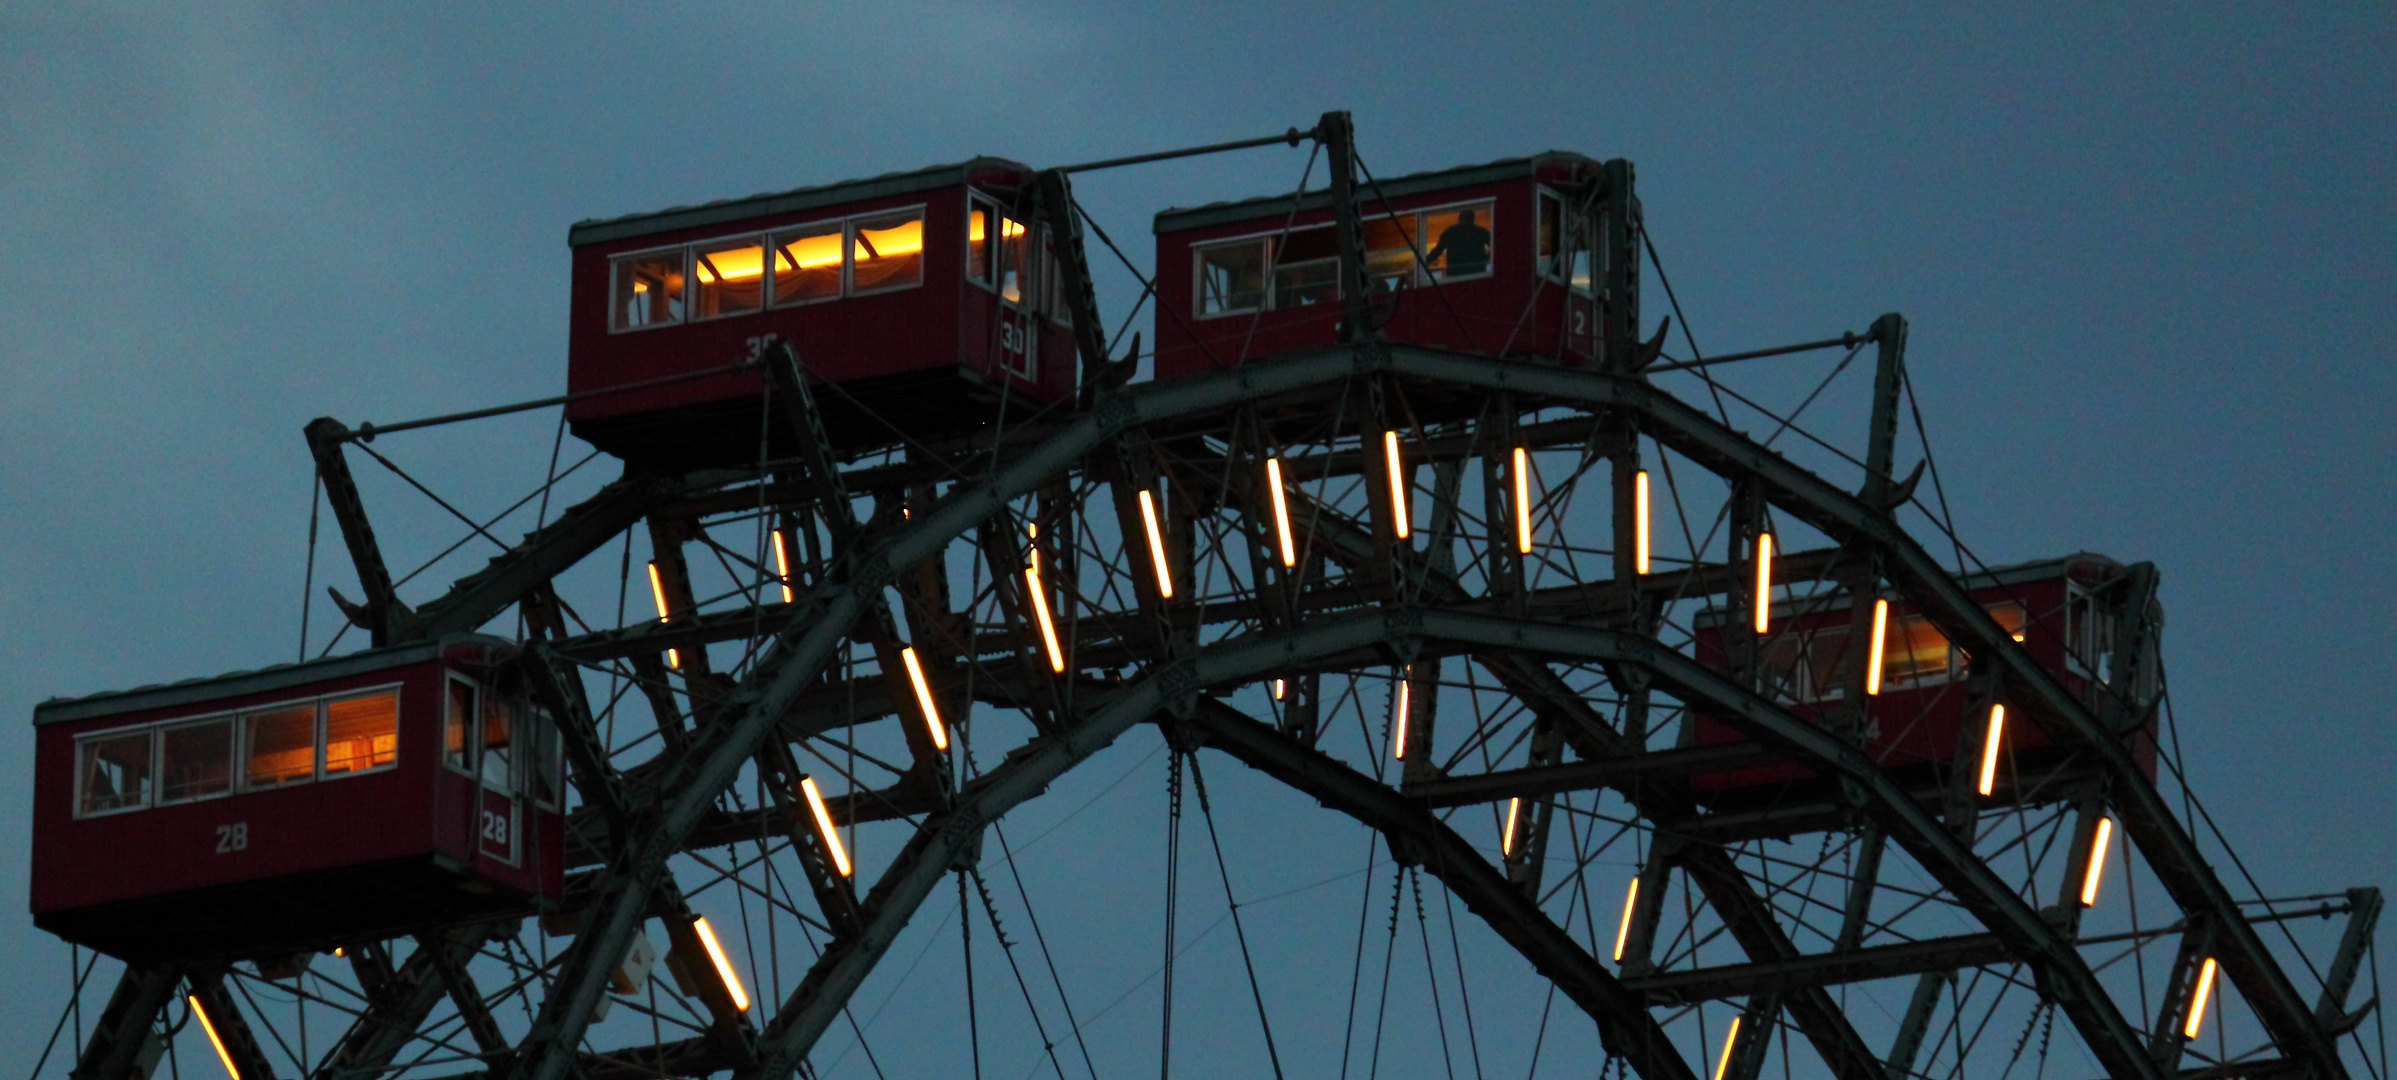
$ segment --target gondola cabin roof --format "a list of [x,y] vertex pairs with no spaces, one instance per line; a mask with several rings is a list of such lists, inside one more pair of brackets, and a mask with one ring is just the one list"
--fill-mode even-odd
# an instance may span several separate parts
[[1009,159],[983,155],[960,162],[825,184],[600,219],[585,219],[569,227],[569,244],[574,247],[768,217],[782,216],[876,199],[967,185],[1015,186],[1028,181],[1033,171],[1029,165]]
[[[1384,180],[1361,182],[1359,194],[1369,216],[1376,200],[1386,198],[1394,200],[1513,180],[1532,179],[1555,185],[1580,185],[1594,180],[1602,163],[1585,155],[1571,151],[1551,150],[1525,156],[1419,172]],[[1301,212],[1320,210],[1328,212],[1331,205],[1329,190],[1317,188],[1295,198],[1289,193],[1215,202],[1194,207],[1166,208],[1155,215],[1152,231],[1159,235],[1290,214],[1294,207]]]

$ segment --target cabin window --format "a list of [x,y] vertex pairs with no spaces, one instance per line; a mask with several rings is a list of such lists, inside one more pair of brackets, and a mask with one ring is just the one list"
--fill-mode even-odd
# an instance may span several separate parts
[[1592,295],[1594,290],[1592,217],[1569,205],[1558,194],[1542,191],[1539,200],[1538,244],[1538,268],[1543,277],[1569,285],[1578,295]]
[[470,773],[476,769],[473,737],[477,705],[477,690],[472,684],[460,679],[448,679],[443,724],[443,761],[450,767]]
[[2102,683],[2111,680],[2111,657],[2114,647],[2115,620],[2113,613],[2100,604],[2094,596],[2077,585],[2068,583],[2065,611],[2068,669],[2077,674],[2093,678]]
[[1263,304],[1265,288],[1266,241],[1261,238],[1200,247],[1196,253],[1198,266],[1199,316],[1210,316],[1258,310]]
[[334,699],[326,703],[324,772],[328,778],[392,766],[396,761],[398,696],[396,691],[384,691],[372,695]]
[[240,718],[244,749],[243,786],[248,789],[261,789],[312,781],[316,778],[317,752],[317,711],[314,701],[243,714]]
[[1052,320],[1062,326],[1070,326],[1072,322],[1072,312],[1067,295],[1068,283],[1056,253],[1055,246],[1045,244],[1042,276],[1046,288],[1045,308]]
[[1416,252],[1420,249],[1418,215],[1411,214],[1368,217],[1363,223],[1364,260],[1367,278],[1374,290],[1386,292],[1415,283]]
[[485,695],[480,738],[480,775],[485,786],[498,791],[511,791],[517,788],[513,772],[516,725],[514,704],[497,695]]
[[234,724],[229,717],[166,726],[161,730],[158,802],[162,805],[224,794],[231,791],[234,753]]
[[694,317],[702,319],[749,313],[763,307],[763,251],[755,237],[737,242],[700,247],[693,251]]
[[996,212],[992,206],[978,199],[970,199],[968,215],[967,276],[970,281],[987,286],[994,282],[992,263],[995,250],[991,243]]
[[1030,292],[1032,230],[1024,223],[1002,216],[1000,241],[998,245],[996,281],[1002,298],[1010,304],[1024,304]]
[[773,234],[770,239],[774,261],[773,302],[778,306],[838,298],[841,294],[844,228],[840,221],[831,221],[805,225]]
[[1927,684],[1947,680],[1951,671],[1951,652],[1948,640],[1922,615],[1911,615],[1891,620],[1884,648],[1883,684],[1887,686]]
[[684,251],[655,252],[618,259],[614,264],[613,329],[620,331],[680,323],[684,317]]
[[2010,601],[1988,606],[1988,613],[2004,632],[2016,642],[2025,641],[2028,620],[2026,607],[2021,603]]
[[1271,308],[1280,309],[1335,302],[1340,298],[1337,236],[1332,227],[1320,227],[1291,232],[1279,242],[1272,277]]
[[1445,281],[1486,276],[1492,272],[1492,203],[1484,202],[1466,206],[1423,213],[1421,235],[1433,241],[1423,257],[1428,278]]
[[145,728],[135,731],[96,736],[78,742],[78,817],[140,808],[148,805],[152,794],[151,731]]
[[923,279],[923,211],[919,208],[902,212],[857,219],[852,222],[851,293],[864,293],[919,286]]

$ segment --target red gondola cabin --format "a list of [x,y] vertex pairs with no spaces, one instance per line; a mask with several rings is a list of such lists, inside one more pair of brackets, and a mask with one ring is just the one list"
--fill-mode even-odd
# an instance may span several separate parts
[[[2141,699],[2152,697],[2156,667],[2153,657],[2163,621],[2160,605],[2138,614],[2121,611],[2108,586],[2121,580],[2124,566],[2102,555],[2080,553],[2059,559],[2001,568],[1963,578],[1961,584],[2069,693],[2093,706],[2112,679],[2117,630],[2131,616],[2147,620],[2146,660],[2138,665]],[[1868,700],[1863,748],[1903,783],[1955,764],[1959,745],[1980,745],[1986,713],[1969,715],[1966,658],[1928,620],[1903,603],[1893,602],[1887,615],[1879,693]],[[1848,690],[1847,672],[1866,667],[1869,642],[1851,642],[1852,606],[1842,597],[1773,607],[1756,665],[1765,694],[1803,719],[1820,720],[1841,710]],[[1816,779],[1804,766],[1781,763],[1698,773],[1692,787],[1716,803],[1782,798]],[[2002,785],[2011,786],[2013,776],[2035,774],[2062,758],[2044,731],[2027,720],[2005,724]],[[1724,633],[1750,633],[1747,617],[1712,608],[1695,619],[1696,658],[1712,666],[1728,666]],[[1722,720],[1701,714],[1695,717],[1694,745],[1717,746],[1743,742],[1744,737]],[[2157,765],[2154,718],[2130,739],[2133,756],[2151,780]]]
[[562,778],[556,734],[544,714],[508,690],[497,666],[511,646],[492,637],[463,636],[210,679],[48,702],[37,707],[31,907],[36,925],[60,937],[132,961],[289,955],[461,918],[535,912],[561,893],[563,878]]
[[[812,379],[836,385],[814,395],[834,443],[864,447],[953,434],[994,419],[1003,403],[1030,409],[1069,398],[1075,385],[1075,352],[1044,230],[1017,208],[1034,173],[1021,163],[986,157],[920,171],[579,224],[569,232],[573,253],[569,393],[567,417],[578,437],[629,461],[672,468],[757,462],[764,374],[756,370],[684,379],[755,358],[772,341],[790,342]],[[789,427],[777,409],[769,422],[778,454],[787,453]]]
[[[1408,176],[1360,187],[1363,256],[1378,328],[1389,341],[1491,356],[1538,356],[1573,364],[1587,363],[1597,348],[1607,255],[1604,221],[1610,170],[1617,188],[1628,188],[1628,167],[1554,151],[1524,158]],[[1296,198],[1281,196],[1163,211],[1154,220],[1157,243],[1156,375],[1161,379],[1225,368],[1286,352],[1334,345],[1343,311],[1333,208],[1328,194],[1320,190]]]

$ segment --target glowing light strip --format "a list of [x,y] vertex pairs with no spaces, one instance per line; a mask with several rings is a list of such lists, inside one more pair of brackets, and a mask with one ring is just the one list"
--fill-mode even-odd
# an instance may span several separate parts
[[2204,962],[2192,997],[2191,1006],[2183,1030],[2184,1038],[2195,1039],[2202,1027],[2206,1007],[2217,970],[2217,961],[2209,956]]
[[1517,447],[1513,449],[1512,470],[1513,490],[1516,515],[1516,536],[1518,553],[1529,554],[1532,548],[1532,529],[1529,484],[1528,456],[1525,448]]
[[1754,631],[1762,635],[1768,631],[1770,611],[1771,567],[1773,552],[1773,540],[1771,532],[1759,532],[1755,544],[1755,560],[1756,566],[1755,589]]
[[719,976],[730,995],[737,1009],[744,1012],[750,1008],[749,998],[707,921],[703,916],[694,921],[694,927]]
[[1888,615],[1888,600],[1876,598],[1868,664],[1865,676],[1865,693],[1869,696],[1879,695],[1885,659],[1885,643]]
[[[648,576],[660,624],[669,621],[670,615],[662,584],[662,579],[657,561],[653,559],[647,563]],[[666,650],[667,663],[670,668],[680,669],[679,653],[677,649],[670,648]]]
[[943,723],[936,706],[932,693],[912,647],[905,647],[902,651],[903,664],[910,679],[928,729],[936,749],[944,751],[948,750],[948,741]]
[[1510,798],[1502,839],[1502,856],[1512,857],[1512,842],[1515,836],[1520,807],[1520,797]]
[[1622,959],[1626,946],[1639,889],[1639,879],[1636,872],[1627,889],[1623,910],[1613,954],[1613,960],[1619,963]]
[[1402,760],[1405,756],[1409,714],[1409,679],[1411,668],[1403,669],[1395,696],[1393,758]]
[[2111,837],[2113,823],[2110,817],[2101,817],[2096,830],[2090,859],[2085,870],[2084,881],[2080,896],[2080,903],[2085,907],[2094,905]]
[[1267,458],[1266,466],[1271,505],[1275,522],[1281,562],[1285,568],[1294,567],[1296,559],[1294,541],[1289,519],[1280,465],[1278,458]]
[[783,602],[787,604],[794,602],[794,595],[790,581],[791,576],[787,545],[786,534],[780,529],[771,531],[778,576]]
[[1636,575],[1650,574],[1649,475],[1644,469],[1634,474],[1634,527],[1635,533],[1634,568]]
[[1284,699],[1285,695],[1285,680],[1281,678],[1275,678],[1272,684],[1272,692],[1274,700],[1279,701]]
[[236,1080],[240,1080],[241,1074],[208,1014],[197,997],[193,995],[186,998],[193,1015],[198,1018],[204,1031],[229,1075]]
[[[1054,627],[1046,593],[1040,570],[1039,549],[1036,544],[1029,549],[1030,554],[1026,572],[1027,585],[1047,656],[1054,673],[1062,673],[1065,669],[1065,661],[1060,643]],[[1028,528],[1028,535],[1037,540],[1037,525]]]
[[1399,539],[1407,539],[1410,534],[1410,526],[1406,492],[1406,484],[1399,452],[1398,437],[1396,430],[1386,430],[1383,435],[1389,487],[1392,502],[1394,534]]
[[1992,704],[1979,773],[1978,792],[1984,796],[1992,795],[2001,742],[2005,710],[2003,704]]
[[1734,1015],[1726,1035],[1726,1041],[1713,1076],[1713,1080],[1723,1080],[1736,1045],[1742,1017]]
[[819,831],[819,835],[832,859],[836,870],[844,878],[852,875],[853,869],[848,855],[841,841],[819,789],[812,777],[801,777],[801,788]]
[[1169,600],[1174,594],[1162,539],[1160,526],[1151,490],[1144,489],[1139,492],[1139,501],[1153,566],[1161,597]]

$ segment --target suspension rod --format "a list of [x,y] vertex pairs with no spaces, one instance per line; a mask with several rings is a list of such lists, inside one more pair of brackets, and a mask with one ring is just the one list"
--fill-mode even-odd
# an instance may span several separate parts
[[1700,359],[1655,365],[1648,371],[1657,372],[1689,369],[1836,347],[1852,347],[1878,340],[1873,330],[1861,335],[1849,332],[1835,338]]
[[1305,131],[1292,127],[1283,134],[1159,152],[1096,161],[1060,167],[1052,171],[1069,174],[1257,147],[1280,143],[1296,147],[1304,140],[1318,138],[1318,129],[1311,128]]

